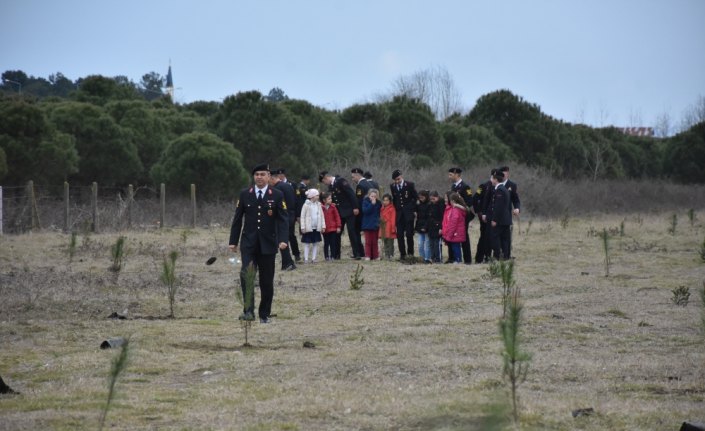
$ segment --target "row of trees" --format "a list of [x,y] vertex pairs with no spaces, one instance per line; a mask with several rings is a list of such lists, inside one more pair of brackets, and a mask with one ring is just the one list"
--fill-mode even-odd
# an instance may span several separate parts
[[[542,167],[559,178],[589,178],[670,177],[683,182],[705,182],[705,117],[685,132],[666,139],[627,136],[613,128],[595,128],[561,122],[541,112],[540,108],[505,89],[482,96],[467,114],[441,114],[423,101],[423,94],[409,90],[409,81],[398,81],[400,93],[374,103],[356,104],[338,112],[319,108],[304,100],[291,100],[277,87],[266,96],[256,91],[241,92],[218,102],[173,103],[168,97],[147,97],[160,92],[163,79],[152,72],[138,86],[121,77],[87,76],[75,84],[58,73],[46,81],[53,91],[30,93],[32,85],[25,81],[21,95],[6,83],[0,89],[0,180],[5,184],[21,184],[30,179],[40,183],[54,184],[65,179],[78,183],[96,181],[109,186],[142,185],[163,182],[182,187],[185,192],[192,182],[209,196],[227,196],[248,181],[248,167],[265,160],[276,166],[286,167],[291,176],[310,174],[333,164],[368,166],[378,160],[409,160],[413,167],[455,164],[466,167],[507,161]],[[441,110],[453,105],[452,98],[435,99]],[[15,81],[23,76],[18,72],[4,72],[3,79]],[[145,85],[151,85],[159,90],[145,91]]]

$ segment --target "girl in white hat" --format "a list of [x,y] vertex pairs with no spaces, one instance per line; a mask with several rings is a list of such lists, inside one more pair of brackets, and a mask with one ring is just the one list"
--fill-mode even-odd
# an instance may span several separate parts
[[[317,258],[318,246],[322,239],[321,234],[325,228],[325,220],[321,204],[319,201],[319,193],[317,189],[314,188],[307,190],[306,195],[307,199],[302,208],[300,219],[300,225],[302,236],[302,242],[304,245],[304,263],[311,263],[315,262]],[[309,261],[309,254],[312,256]]]

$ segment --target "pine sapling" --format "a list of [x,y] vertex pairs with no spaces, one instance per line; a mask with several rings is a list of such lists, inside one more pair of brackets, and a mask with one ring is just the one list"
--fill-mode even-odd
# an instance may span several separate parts
[[685,307],[688,304],[690,296],[690,291],[689,287],[685,286],[680,286],[672,290],[673,295],[671,299],[674,304],[676,305]]
[[110,265],[110,270],[118,274],[122,268],[124,256],[124,247],[126,238],[123,236],[119,236],[116,242],[111,248],[111,255],[113,262],[111,266]]
[[178,289],[178,280],[175,271],[178,254],[175,250],[169,253],[168,259],[165,255],[163,259],[161,278],[161,280],[167,288],[167,292],[169,303],[170,313],[168,317],[174,318],[174,308],[175,296]]
[[668,229],[668,233],[671,235],[675,235],[676,231],[677,223],[677,214],[673,214],[671,217],[670,221],[670,225]]
[[115,395],[115,387],[119,377],[127,367],[129,361],[130,351],[130,342],[129,337],[125,337],[124,343],[121,346],[120,352],[113,358],[109,376],[108,389],[108,396],[100,418],[100,423],[99,430],[103,430],[107,414]]
[[502,358],[503,356],[503,377],[508,380],[510,387],[512,402],[513,418],[516,425],[519,419],[517,390],[520,383],[524,382],[526,378],[531,357],[528,353],[523,351],[520,342],[520,336],[519,334],[522,322],[522,312],[523,306],[520,300],[520,289],[516,287],[512,289],[508,304],[507,315],[500,320],[500,332],[503,343]]
[[355,272],[351,275],[350,280],[350,290],[360,290],[365,283],[364,278],[362,278],[362,272],[364,269],[363,265],[358,264]]
[[506,316],[508,307],[515,284],[514,275],[514,261],[511,260],[507,261],[499,261],[499,270],[503,288],[502,297],[502,301],[503,311],[502,318],[504,319]]

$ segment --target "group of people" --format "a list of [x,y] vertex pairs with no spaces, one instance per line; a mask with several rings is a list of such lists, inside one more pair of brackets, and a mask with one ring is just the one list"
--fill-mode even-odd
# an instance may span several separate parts
[[[381,260],[378,242],[382,240],[384,258],[392,260],[395,254],[395,239],[401,261],[415,261],[415,238],[418,234],[419,256],[424,263],[443,263],[443,242],[447,247],[447,263],[472,263],[469,224],[475,218],[479,218],[480,232],[475,255],[475,263],[483,263],[492,259],[511,259],[511,228],[513,215],[521,213],[517,184],[509,180],[509,167],[492,169],[489,179],[479,185],[475,192],[462,178],[462,169],[455,167],[448,170],[450,189],[441,196],[438,191],[418,190],[413,182],[406,181],[399,170],[394,171],[388,193],[381,194],[379,184],[372,179],[372,175],[358,168],[352,169],[351,174],[355,189],[345,178],[322,171],[318,180],[328,188],[322,192],[310,186],[310,177],[303,176],[298,184],[289,183],[284,169],[271,170],[265,163],[252,169],[253,185],[240,192],[231,229],[229,247],[235,253],[240,249],[242,266],[240,277],[244,297],[248,267],[255,267],[259,274],[261,297],[258,313],[262,323],[268,323],[271,316],[275,259],[277,253],[281,253],[282,269],[289,271],[297,268],[296,263],[302,260],[296,232],[297,220],[301,237],[304,264],[318,261],[318,245],[322,242],[325,261],[341,259],[341,239],[346,229],[354,259]],[[254,320],[254,301],[245,305],[241,320]]]

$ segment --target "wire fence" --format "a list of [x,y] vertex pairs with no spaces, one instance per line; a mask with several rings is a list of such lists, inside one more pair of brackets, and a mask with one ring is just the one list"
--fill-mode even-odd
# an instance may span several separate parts
[[169,190],[163,183],[159,190],[146,187],[133,188],[101,187],[95,183],[91,186],[49,185],[36,186],[30,181],[26,186],[0,186],[0,234],[19,234],[35,229],[50,229],[68,232],[107,232],[131,229],[157,229],[165,227],[186,227],[228,225],[233,215],[235,206],[233,200],[219,200],[207,202],[198,202],[195,187],[193,185],[190,198]]

